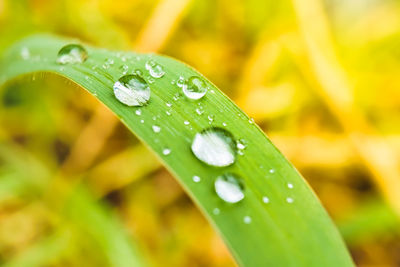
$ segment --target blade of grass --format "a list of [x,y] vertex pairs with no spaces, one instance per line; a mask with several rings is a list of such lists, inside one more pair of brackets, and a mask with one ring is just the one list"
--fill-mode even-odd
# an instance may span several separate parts
[[[149,54],[119,53],[88,47],[89,59],[82,64],[61,66],[55,63],[58,50],[71,41],[45,36],[37,36],[26,39],[15,45],[4,55],[0,67],[1,74],[0,81],[20,81],[51,75],[59,75],[90,92],[119,117],[122,122],[157,154],[160,159],[175,176],[223,238],[239,264],[243,266],[353,266],[352,261],[336,228],[312,191],[297,171],[281,154],[258,127],[233,103],[212,84],[205,80],[210,89],[205,97],[199,102],[205,112],[201,115],[197,114],[196,109],[199,105],[186,99],[182,95],[176,100],[176,95],[181,89],[170,83],[182,76],[186,78],[195,75],[202,77],[199,73],[187,66],[171,58]],[[211,125],[224,128],[230,131],[236,139],[245,139],[247,144],[243,155],[238,157],[234,165],[223,168],[213,168],[205,165],[195,158],[190,150],[190,144],[195,134]],[[139,108],[127,107],[116,100],[111,90],[115,81],[122,76],[120,66],[127,63],[130,72],[137,69],[143,72],[145,80],[151,78],[145,68],[145,62],[150,58],[162,65],[166,72],[165,76],[151,83],[151,99],[149,105]],[[237,204],[228,204],[221,200],[214,191],[214,182],[216,177],[226,172],[233,172],[241,176],[245,183],[245,199]],[[31,51],[30,60],[23,60],[19,52],[25,47]],[[106,59],[114,59],[114,64],[106,69],[101,67]],[[152,125],[158,125],[162,130],[158,133],[153,133]],[[196,183],[191,179],[195,175],[201,177],[201,183]],[[165,157],[162,152],[167,146],[172,152]],[[269,204],[262,201],[264,196],[269,198]],[[141,110],[141,116],[134,114],[137,109]],[[171,108],[166,105],[167,101],[173,104]],[[208,116],[214,116],[213,121],[209,120]],[[125,63],[121,57],[128,58]],[[170,117],[165,111],[171,111]],[[187,120],[191,125],[183,124]],[[244,219],[250,217],[252,222]]]

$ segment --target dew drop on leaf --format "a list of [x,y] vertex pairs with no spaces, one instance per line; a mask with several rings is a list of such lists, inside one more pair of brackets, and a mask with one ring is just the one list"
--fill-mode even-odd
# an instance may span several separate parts
[[123,76],[115,83],[113,87],[114,93],[117,99],[122,103],[129,106],[142,106],[148,102],[150,98],[150,88],[146,81],[140,76],[135,74],[127,75]]
[[195,176],[192,177],[192,180],[196,183],[200,182],[201,180],[201,178],[200,177],[195,175]]
[[294,199],[290,197],[287,197],[286,200],[287,203],[293,203],[294,201]]
[[214,183],[216,193],[220,198],[226,202],[231,203],[236,203],[240,201],[244,198],[244,184],[241,178],[234,174],[230,173],[225,173],[225,174],[218,176]]
[[195,76],[193,76],[189,78],[187,82],[183,84],[182,89],[182,90],[186,97],[192,100],[197,100],[201,98],[206,94],[207,90],[207,86],[204,80],[199,77]]
[[269,203],[269,198],[265,196],[263,196],[262,199],[263,203]]
[[180,76],[178,80],[176,81],[176,85],[181,88],[185,85],[185,80],[183,76]]
[[250,216],[246,216],[243,218],[243,222],[246,224],[250,224],[252,221],[251,217]]
[[214,216],[215,215],[219,215],[220,213],[220,209],[218,208],[214,208],[213,211]]
[[171,153],[171,149],[167,148],[164,148],[162,152],[164,156],[165,155],[169,155]]
[[23,60],[28,60],[30,57],[30,52],[28,48],[27,47],[23,47],[20,52],[20,54]]
[[60,49],[57,56],[57,63],[62,64],[73,64],[82,63],[87,59],[88,55],[86,49],[82,46],[78,44],[68,44]]
[[161,131],[161,127],[156,125],[153,125],[152,128],[155,133],[159,133]]
[[145,67],[148,71],[151,77],[156,78],[161,78],[163,75],[164,77],[165,72],[162,66],[154,61],[155,60],[148,60],[145,65]]
[[191,147],[192,151],[196,157],[196,158],[205,163],[212,166],[221,167],[229,166],[235,162],[236,154],[236,147],[234,139],[231,133],[221,128],[216,127],[212,127],[204,130],[196,134],[193,140]]

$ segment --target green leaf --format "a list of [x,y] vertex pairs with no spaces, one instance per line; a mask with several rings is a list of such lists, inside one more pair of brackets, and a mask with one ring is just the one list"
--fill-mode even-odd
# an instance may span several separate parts
[[[119,117],[122,122],[143,142],[150,147],[181,184],[190,196],[221,235],[240,266],[353,266],[350,256],[337,230],[315,195],[299,173],[274,146],[259,127],[230,100],[210,82],[203,77],[196,71],[182,63],[168,57],[151,54],[137,54],[129,52],[114,52],[85,46],[89,54],[88,59],[82,64],[60,65],[56,63],[57,54],[60,48],[69,43],[78,42],[47,36],[36,36],[24,40],[10,48],[1,61],[0,73],[2,82],[7,82],[57,75],[69,80],[91,93]],[[230,132],[236,140],[244,139],[246,144],[243,155],[237,155],[235,163],[227,167],[211,167],[198,160],[193,154],[190,148],[195,134],[211,126],[220,127]],[[138,68],[151,87],[151,97],[149,103],[142,107],[129,107],[117,101],[113,93],[113,85],[122,75],[121,65],[127,65],[130,73]],[[216,177],[228,172],[233,173],[241,177],[244,183],[244,200],[234,204],[224,202],[215,192],[214,185]],[[174,82],[182,76],[186,79],[194,75],[202,77],[209,87],[207,94],[199,101],[191,101],[184,96]],[[150,58],[163,66],[166,74],[150,83],[150,77],[144,63]],[[30,56],[25,60],[21,55],[22,49],[28,49]],[[159,126],[162,130],[156,134],[152,128],[153,124]],[[161,152],[168,147],[172,152],[166,156]],[[200,116],[195,110],[201,106],[204,111]],[[202,180],[197,183],[191,178],[196,175]],[[109,59],[115,63],[102,66]],[[268,197],[269,203],[263,203],[263,197]],[[135,111],[141,109],[141,116],[136,115]],[[173,104],[169,108],[166,103]],[[189,126],[183,121],[189,121]]]

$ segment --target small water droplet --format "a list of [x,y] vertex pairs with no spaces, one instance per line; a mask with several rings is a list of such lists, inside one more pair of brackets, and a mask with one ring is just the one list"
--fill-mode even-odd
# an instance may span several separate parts
[[139,123],[142,123],[143,125],[144,121],[143,119],[139,121],[141,122]]
[[119,68],[121,72],[122,71],[123,76],[124,75],[128,72],[129,66],[124,64],[125,65],[121,65]]
[[269,198],[265,196],[263,196],[262,199],[263,203],[269,203]]
[[180,76],[178,80],[176,81],[176,85],[181,88],[185,85],[185,81],[184,77]]
[[188,81],[182,86],[182,90],[186,97],[192,100],[197,100],[201,98],[206,94],[207,90],[207,86],[203,79],[200,79],[202,78],[195,76],[193,76],[188,79]]
[[219,215],[220,213],[220,209],[218,208],[214,208],[213,211],[214,216],[215,215]]
[[204,130],[196,134],[193,140],[191,147],[192,151],[197,158],[201,161],[209,165],[219,167],[223,167],[228,166],[234,163],[235,159],[236,152],[236,148],[234,139],[231,133],[224,129],[215,127],[211,127]]
[[172,105],[170,102],[166,102],[166,106],[169,107],[173,106]]
[[269,172],[270,174],[271,172],[271,174],[275,172],[275,170],[274,169],[270,169]]
[[225,128],[227,125],[227,123],[223,122],[222,124]]
[[215,116],[213,115],[208,115],[209,124],[210,122],[211,124],[214,120]]
[[293,188],[293,184],[292,183],[288,183],[287,186],[290,190],[291,189]]
[[254,119],[252,118],[250,118],[248,122],[251,124],[254,124]]
[[195,175],[195,176],[192,177],[192,180],[196,183],[200,182],[201,180],[201,178],[200,177]]
[[218,176],[214,184],[217,195],[223,200],[229,203],[236,203],[240,201],[244,198],[244,184],[241,178],[240,179],[237,175],[230,173],[225,173],[225,174]]
[[171,153],[171,149],[167,148],[164,148],[162,152],[164,156],[165,155],[169,155]]
[[101,66],[105,69],[107,69],[114,64],[114,60],[112,59],[106,59],[103,65]]
[[142,114],[142,111],[139,109],[135,111],[135,114],[139,116]]
[[60,49],[57,56],[57,63],[62,64],[71,64],[82,63],[87,59],[88,55],[87,51],[80,45],[78,44],[68,44]]
[[155,133],[159,133],[161,131],[161,127],[156,125],[153,125],[152,128]]
[[246,147],[246,143],[244,139],[239,139],[237,142],[237,148],[240,150],[244,150]]
[[179,93],[176,93],[173,98],[174,101],[178,101],[180,97]]
[[185,120],[184,123],[185,125],[189,125],[191,123],[189,121]]
[[169,117],[171,114],[171,112],[170,111],[166,111],[166,113]]
[[151,77],[152,76],[154,78],[161,78],[163,75],[164,77],[165,72],[162,66],[154,61],[155,60],[148,60],[145,65],[145,67],[148,71]]
[[287,203],[293,203],[294,201],[294,199],[290,197],[287,197],[286,199]]
[[141,70],[137,69],[134,71],[133,70],[133,74],[136,74],[140,76],[143,76],[143,72]]
[[253,221],[252,220],[250,216],[244,216],[243,221],[245,224],[249,224]]
[[28,48],[27,47],[23,47],[20,52],[21,58],[24,60],[28,60],[30,57],[30,52]]
[[204,109],[201,107],[197,108],[196,107],[196,112],[198,115],[202,115],[204,113]]
[[150,87],[144,79],[138,75],[127,75],[123,76],[115,83],[113,87],[114,93],[117,99],[121,102],[129,106],[142,106],[148,102],[150,98]]

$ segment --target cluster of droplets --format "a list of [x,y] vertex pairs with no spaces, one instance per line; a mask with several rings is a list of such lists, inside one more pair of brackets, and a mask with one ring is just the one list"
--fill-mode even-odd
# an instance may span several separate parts
[[[191,150],[196,158],[200,161],[210,166],[218,168],[222,168],[230,166],[236,162],[237,155],[243,155],[247,145],[246,141],[243,139],[236,140],[230,132],[220,127],[209,127],[195,134],[191,144]],[[143,73],[139,70],[132,71],[132,74],[127,74],[129,69],[128,65],[123,64],[119,68],[123,75],[114,83],[113,87],[114,95],[118,101],[128,106],[133,106],[140,107],[145,105],[150,101],[151,90],[149,84],[153,83],[155,79],[162,78],[165,74],[164,67],[152,59],[145,62],[145,68],[150,76],[146,81],[143,77]],[[245,198],[245,184],[243,179],[239,175],[229,172],[225,172],[215,178],[214,185],[215,192],[219,198],[228,203],[237,203],[241,201]],[[186,79],[181,75],[178,79],[171,82],[181,89],[184,95],[190,100],[196,101],[204,97],[209,89],[205,81],[201,78],[197,76],[192,76]],[[76,44],[70,44],[61,48],[58,54],[57,61],[60,64],[71,64],[82,63],[87,59],[88,55],[87,51],[80,45]],[[105,70],[114,64],[114,59],[106,59],[102,66]],[[30,51],[26,48],[21,49],[21,57],[25,59],[30,57]],[[153,132],[157,134],[161,132],[161,126],[153,124],[151,128]],[[169,156],[172,150],[168,147],[164,147],[161,152],[165,156]],[[194,111],[201,116],[204,112],[203,108],[200,104]],[[250,224],[253,220],[247,215],[243,217],[244,224]],[[192,178],[194,183],[201,183],[201,178],[195,174]],[[214,115],[210,114],[206,116],[211,125],[214,121]],[[269,203],[270,199],[266,196],[262,196],[262,203]],[[214,216],[220,214],[220,208],[214,208],[213,212]],[[179,100],[179,92],[172,97],[174,101]],[[142,113],[140,109],[136,109],[135,114],[140,117]],[[293,204],[293,198],[287,196],[286,201]],[[287,185],[288,189],[293,189],[293,184],[289,183]],[[185,120],[183,125],[190,126],[190,122]],[[172,103],[166,102],[168,108],[172,108]],[[270,169],[268,173],[273,174],[275,169]],[[167,110],[166,114],[171,116],[171,110]],[[254,120],[250,118],[249,123],[253,124]],[[121,61],[127,61],[124,56]],[[221,124],[225,127],[227,124],[224,122]],[[152,120],[157,120],[156,115]],[[139,122],[144,123],[143,118]],[[212,89],[210,93],[215,93]]]

